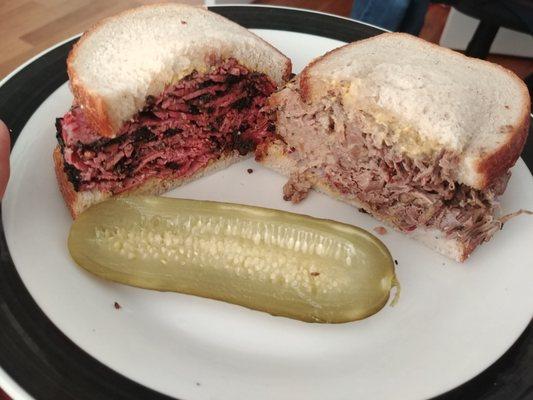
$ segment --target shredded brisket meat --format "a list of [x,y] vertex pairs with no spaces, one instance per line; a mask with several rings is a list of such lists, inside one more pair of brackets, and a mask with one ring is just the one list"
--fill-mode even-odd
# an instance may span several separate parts
[[176,83],[167,87],[158,97],[148,96],[145,107],[129,121],[125,123],[115,138],[104,138],[92,129],[86,120],[82,108],[74,106],[64,117],[56,120],[57,137],[65,162],[65,172],[77,191],[97,189],[119,193],[142,183],[150,177],[177,177],[190,175],[227,152],[238,151],[242,156],[253,150],[259,143],[274,130],[269,114],[265,107],[266,99],[275,89],[275,85],[266,75],[249,71],[233,59],[229,59],[205,74],[194,72]]
[[449,237],[458,237],[472,248],[487,240],[501,227],[494,215],[497,204],[496,199],[505,189],[510,174],[503,175],[488,189],[482,191],[454,182],[453,168],[456,164],[454,155],[443,151],[435,157],[428,157],[414,160],[397,154],[388,146],[382,145],[378,148],[367,135],[362,134],[364,140],[356,162],[347,167],[347,160],[340,159],[336,167],[326,169],[326,177],[338,190],[355,198],[369,207],[372,212],[385,218],[401,230],[408,232],[418,228],[439,229]]
[[277,134],[281,136],[286,144],[287,156],[292,158],[296,167],[284,188],[284,198],[296,202],[304,198],[312,184],[303,182],[318,179],[344,194],[345,198],[356,200],[375,215],[391,223],[402,231],[409,232],[419,228],[441,230],[448,238],[459,238],[470,249],[487,240],[500,228],[501,224],[495,217],[498,196],[504,192],[510,174],[501,175],[487,190],[476,190],[456,182],[455,168],[458,164],[457,156],[451,152],[443,151],[437,154],[432,153],[410,158],[385,143],[383,136],[370,134],[367,124],[348,118],[339,102],[334,100],[329,103],[311,105],[303,103],[296,88],[291,85],[276,94],[274,101],[278,108],[284,110],[277,116]]

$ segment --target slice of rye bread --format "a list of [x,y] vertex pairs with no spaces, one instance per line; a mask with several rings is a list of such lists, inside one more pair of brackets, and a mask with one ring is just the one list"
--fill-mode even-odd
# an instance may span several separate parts
[[143,107],[147,96],[158,96],[169,82],[175,82],[196,70],[201,73],[208,72],[210,68],[225,59],[234,58],[252,72],[264,73],[280,87],[291,75],[291,61],[271,45],[243,27],[203,8],[179,4],[167,3],[139,7],[102,20],[84,34],[71,51],[67,60],[67,68],[71,88],[76,101],[82,108],[91,126],[102,136],[114,137],[122,125]]
[[531,103],[526,84],[512,72],[498,65],[464,55],[404,33],[387,33],[352,43],[333,50],[318,58],[305,67],[299,77],[300,92],[303,102],[316,102],[325,96],[341,92],[345,110],[355,113],[364,112],[385,124],[392,122],[418,134],[421,142],[425,144],[433,142],[438,149],[447,149],[459,155],[460,159],[457,171],[457,181],[480,190],[485,189],[514,164],[521,153],[527,137],[530,121]]
[[[222,154],[219,159],[213,160],[204,168],[197,171],[191,175],[175,178],[163,178],[153,177],[148,179],[140,185],[114,196],[142,195],[141,194],[159,195],[174,189],[182,185],[228,167],[233,164],[249,157],[249,156],[240,156],[237,151]],[[85,191],[76,191],[67,176],[64,170],[64,160],[58,145],[53,152],[53,157],[56,176],[60,190],[67,206],[74,220],[79,214],[92,205],[104,201],[114,195],[109,191],[104,191],[96,189]]]
[[[474,247],[469,246],[457,239],[446,238],[442,231],[431,229],[418,229],[409,233],[401,232],[391,223],[385,217],[372,212],[371,215],[388,226],[417,240],[433,250],[459,262],[465,261],[474,249]],[[280,140],[271,142],[266,151],[261,154],[260,163],[265,166],[285,176],[289,177],[292,171],[296,169],[295,162],[292,158],[287,156],[287,152],[286,145]],[[315,180],[311,183],[314,189],[335,199],[351,205],[360,209],[366,207],[353,199],[349,199],[343,194],[324,180]],[[371,210],[366,210],[369,214]]]

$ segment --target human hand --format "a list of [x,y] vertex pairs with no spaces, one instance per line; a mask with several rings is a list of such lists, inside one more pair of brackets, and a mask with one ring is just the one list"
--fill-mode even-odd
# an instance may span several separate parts
[[10,170],[9,158],[10,148],[10,135],[8,129],[4,123],[0,119],[0,200],[3,197],[7,183],[9,178]]

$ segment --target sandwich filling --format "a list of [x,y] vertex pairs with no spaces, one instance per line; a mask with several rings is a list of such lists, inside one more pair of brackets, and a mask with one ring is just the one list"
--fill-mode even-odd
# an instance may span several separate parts
[[147,96],[145,107],[123,126],[115,138],[105,138],[93,130],[85,117],[81,107],[73,106],[68,113],[56,121],[57,139],[64,158],[64,170],[76,191],[103,190],[116,194],[138,186],[150,178],[176,178],[190,176],[224,155],[237,153],[244,155],[254,150],[257,144],[274,131],[274,126],[265,107],[266,100],[277,87],[265,74],[250,71],[233,59],[228,59],[205,74],[194,72],[174,84],[167,86],[158,97]]
[[[315,182],[325,183],[332,192],[342,194],[344,199],[355,201],[363,206],[366,211],[390,223],[401,231],[410,232],[418,228],[441,231],[447,238],[458,238],[465,244],[468,253],[481,243],[488,240],[502,226],[495,216],[497,206],[496,197],[504,192],[510,174],[503,175],[485,190],[477,190],[456,182],[455,171],[458,165],[458,154],[435,147],[411,157],[405,154],[403,146],[398,146],[387,139],[398,135],[366,113],[346,113],[339,98],[331,96],[321,102],[309,104],[303,102],[295,85],[291,85],[273,96],[272,104],[278,108],[277,123],[277,133],[283,140],[283,148],[293,167],[290,178],[284,188],[284,199],[296,202],[302,200]],[[261,159],[265,154],[257,153],[256,158]]]

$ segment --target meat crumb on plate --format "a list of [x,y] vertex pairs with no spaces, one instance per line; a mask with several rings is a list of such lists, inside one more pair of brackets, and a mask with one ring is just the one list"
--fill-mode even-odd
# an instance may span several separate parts
[[386,228],[382,226],[377,226],[379,227],[375,227],[374,230],[377,233],[381,235],[383,235],[387,234],[387,230]]
[[291,175],[288,181],[283,188],[283,200],[290,201],[295,204],[301,201],[306,198],[312,185],[307,174],[297,174],[291,174]]

